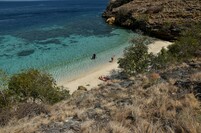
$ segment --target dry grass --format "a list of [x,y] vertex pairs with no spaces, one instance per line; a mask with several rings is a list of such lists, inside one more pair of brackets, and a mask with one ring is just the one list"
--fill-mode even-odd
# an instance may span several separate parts
[[112,132],[113,133],[131,133],[130,129],[124,126],[123,127],[123,123],[120,123],[115,121],[111,121],[109,124],[109,127]]
[[8,125],[7,126],[0,129],[0,133],[31,133],[35,132],[38,127],[42,124],[47,124],[49,121],[48,120],[43,118],[43,116],[37,116],[31,119],[25,118],[24,118],[20,120],[12,119]]
[[201,72],[193,74],[192,74],[190,78],[191,78],[191,80],[197,81],[201,81]]
[[87,120],[89,121],[84,121],[86,122],[82,123],[81,127],[81,131],[84,133],[94,133],[92,132],[93,130],[92,125],[96,122],[93,120]]
[[[75,98],[72,96],[69,100],[58,103],[50,108],[51,112],[47,115],[42,115],[32,118],[24,118],[20,120],[13,119],[7,126],[0,128],[0,133],[22,133],[41,132],[41,125],[48,125],[52,123],[61,123],[60,125],[69,121],[75,121],[80,123],[79,131],[85,133],[110,133],[108,132],[117,133],[187,133],[200,133],[201,129],[201,114],[200,101],[198,101],[193,93],[185,93],[180,96],[178,87],[174,86],[175,79],[169,79],[165,82],[156,82],[154,81],[160,79],[159,74],[154,74],[146,76],[142,75],[137,78],[133,78],[135,84],[126,88],[119,86],[125,80],[117,80],[119,81],[114,83],[119,85],[109,85],[101,86],[101,89],[95,89],[87,92],[77,93]],[[191,80],[196,81],[200,81],[201,73],[191,74]],[[151,81],[151,86],[144,88],[145,85],[150,84]]]
[[[117,107],[115,101],[106,103],[102,106],[110,111],[111,119],[108,123],[104,123],[108,126],[103,127],[99,126],[99,122],[94,119],[90,119],[87,115],[88,109],[86,108],[81,108],[79,109],[74,106],[69,106],[66,102],[58,104],[53,107],[49,118],[44,118],[43,116],[39,116],[32,119],[23,119],[19,121],[15,121],[11,122],[8,126],[1,128],[0,132],[5,133],[14,132],[18,133],[33,132],[42,124],[46,124],[54,121],[61,122],[67,121],[69,117],[73,117],[75,116],[82,121],[81,128],[81,132],[86,133],[90,133],[97,132],[106,133],[111,131],[114,133],[128,133],[132,132],[137,133],[151,133],[158,132],[162,133],[169,132],[187,132],[198,133],[201,131],[200,124],[196,119],[197,115],[197,111],[200,110],[200,104],[193,94],[188,94],[178,99],[173,97],[172,94],[176,92],[176,88],[170,84],[166,83],[167,84],[159,84],[151,87],[145,90],[141,87],[133,89],[131,96],[133,101],[132,105],[126,105],[121,107]],[[102,116],[106,111],[103,109],[95,109],[91,108],[95,114]],[[125,98],[126,94],[123,90],[121,95],[114,95],[114,100]],[[88,102],[90,100],[94,101],[94,98],[89,98],[84,102]],[[109,96],[113,96],[110,93]]]

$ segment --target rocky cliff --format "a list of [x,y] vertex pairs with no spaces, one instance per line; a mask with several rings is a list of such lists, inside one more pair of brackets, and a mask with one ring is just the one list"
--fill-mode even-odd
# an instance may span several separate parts
[[135,30],[135,29],[139,29],[149,35],[157,37],[163,39],[167,40],[171,40],[176,39],[176,38],[181,32],[182,31],[190,26],[201,22],[201,1],[199,0],[110,0],[110,2],[106,10],[103,14],[103,16],[109,24],[113,24],[122,26]]

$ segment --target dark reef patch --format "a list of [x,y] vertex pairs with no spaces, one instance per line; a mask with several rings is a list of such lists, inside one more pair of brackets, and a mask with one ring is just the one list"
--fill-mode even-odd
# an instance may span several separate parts
[[78,43],[78,41],[72,40],[70,40],[70,42],[71,44],[76,43]]
[[38,30],[29,31],[25,32],[16,34],[16,36],[24,39],[28,41],[29,42],[39,41],[43,41],[49,39],[49,38],[64,37],[69,37],[70,35],[70,33],[64,29],[55,29],[53,30],[46,31]]
[[7,49],[3,51],[7,53],[14,51],[15,49],[15,47],[10,47],[12,48],[7,48]]
[[41,48],[41,50],[46,51],[47,50],[51,50],[51,48]]
[[115,36],[119,36],[119,34],[111,33],[110,34],[102,35],[98,35],[98,37],[110,37]]
[[68,45],[66,44],[62,44],[63,47],[68,47]]
[[50,44],[61,44],[60,40],[56,39],[50,39],[52,40],[42,41],[37,42],[40,44],[45,44],[43,45]]
[[[108,27],[103,20],[101,21],[100,19],[94,20],[96,22],[90,23],[87,21],[80,19],[80,21],[72,22],[73,23],[68,23],[61,28],[46,30],[41,30],[35,29],[37,30],[32,30],[14,33],[16,34],[14,36],[24,39],[29,42],[34,42],[41,41],[45,43],[49,43],[44,40],[48,40],[50,38],[64,37],[65,38],[69,37],[73,35],[77,36],[76,35],[85,37],[92,36],[107,35],[111,33],[113,29],[112,30],[112,26],[110,27]],[[90,19],[94,19],[93,16],[92,18],[88,18]],[[57,42],[56,43],[57,45]]]
[[32,54],[36,51],[32,49],[30,50],[24,50],[17,53],[18,56],[27,56]]
[[7,54],[4,54],[0,55],[0,57],[4,58],[3,57],[9,58],[12,57],[11,55]]

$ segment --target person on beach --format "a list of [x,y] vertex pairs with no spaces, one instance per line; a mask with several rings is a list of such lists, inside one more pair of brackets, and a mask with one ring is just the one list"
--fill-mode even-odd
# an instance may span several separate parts
[[114,60],[115,55],[113,56],[112,56],[110,61],[108,61],[112,63]]
[[96,54],[93,54],[91,59],[94,60],[96,59]]

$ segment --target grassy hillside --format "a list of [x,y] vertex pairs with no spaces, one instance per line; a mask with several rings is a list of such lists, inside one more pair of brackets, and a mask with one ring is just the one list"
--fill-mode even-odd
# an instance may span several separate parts
[[4,133],[9,132],[45,132],[49,133],[62,132],[81,132],[90,133],[88,132],[107,133],[111,132],[116,133],[130,133],[134,132],[139,133],[147,132],[151,133],[158,132],[184,132],[199,133],[201,130],[200,126],[201,122],[201,111],[199,97],[200,99],[201,77],[201,60],[199,59],[188,63],[184,63],[180,66],[168,68],[167,70],[158,73],[140,74],[134,77],[127,78],[123,75],[113,75],[113,79],[111,81],[92,90],[88,91],[81,89],[73,93],[70,99],[59,103],[53,106],[49,107],[50,112],[46,114],[42,114],[31,118],[28,117],[18,120],[15,117],[8,125],[1,128],[0,132]]

